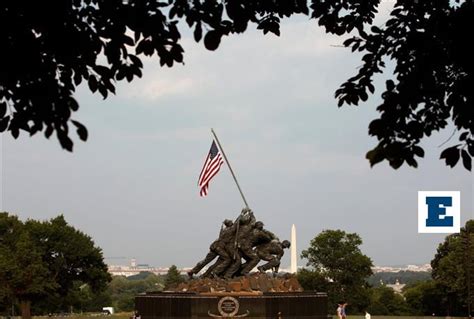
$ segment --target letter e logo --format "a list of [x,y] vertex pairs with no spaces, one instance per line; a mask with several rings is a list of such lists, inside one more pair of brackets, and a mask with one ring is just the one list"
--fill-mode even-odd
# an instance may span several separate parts
[[460,191],[418,191],[418,233],[456,233],[460,231]]

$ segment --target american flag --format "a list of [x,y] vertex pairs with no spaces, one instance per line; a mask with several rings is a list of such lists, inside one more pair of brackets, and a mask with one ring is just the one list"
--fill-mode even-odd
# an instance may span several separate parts
[[198,180],[198,185],[200,189],[200,196],[202,197],[207,196],[208,192],[209,184],[210,180],[219,172],[220,168],[224,162],[224,161],[220,152],[216,144],[213,140],[210,150],[206,159]]

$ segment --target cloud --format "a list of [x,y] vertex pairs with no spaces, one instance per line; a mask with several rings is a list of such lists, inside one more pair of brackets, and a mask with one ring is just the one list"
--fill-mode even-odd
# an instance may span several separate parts
[[127,98],[136,99],[140,99],[144,98],[152,102],[165,97],[174,96],[179,96],[185,92],[189,94],[191,91],[196,89],[198,85],[194,78],[188,77],[181,77],[167,78],[158,75],[147,79],[146,81],[141,81],[140,86],[134,86],[124,94]]
[[[312,62],[316,59],[323,61],[328,59],[335,59],[334,55],[345,54],[346,49],[333,47],[332,44],[340,44],[340,38],[326,35],[323,29],[317,26],[315,20],[290,22],[282,24],[282,36],[264,35],[258,30],[249,30],[244,34],[233,35],[224,38],[220,47],[217,51],[213,52],[206,50],[201,43],[195,43],[193,39],[189,37],[183,38],[182,44],[185,49],[185,65],[176,64],[172,69],[159,66],[159,59],[155,56],[151,58],[145,58],[144,74],[143,79],[134,81],[133,89],[125,88],[118,91],[126,98],[139,99],[151,102],[177,97],[205,94],[225,95],[225,96],[242,94],[242,92],[255,93],[260,88],[275,84],[281,80],[285,81],[301,79],[299,72],[304,66],[304,62]],[[275,73],[280,75],[275,78]]]
[[199,126],[194,127],[181,127],[174,129],[161,130],[157,131],[149,132],[128,132],[123,134],[119,131],[117,131],[117,134],[122,134],[121,139],[122,138],[131,142],[139,140],[142,141],[155,141],[153,142],[162,141],[170,141],[183,142],[198,141],[202,140],[203,133],[209,131],[209,127]]
[[[341,47],[344,38],[326,33],[324,28],[319,26],[316,20],[305,17],[295,17],[282,20],[280,37],[270,34],[264,35],[261,30],[256,30],[252,24],[244,34],[234,34],[224,38],[218,50],[214,52],[205,49],[203,43],[195,43],[191,32],[183,32],[182,45],[185,50],[185,64],[176,64],[171,68],[159,66],[159,57],[144,58],[144,74],[142,79],[136,79],[133,86],[122,88],[123,84],[119,83],[121,97],[150,102],[164,101],[185,96],[191,98],[205,94],[214,94],[218,98],[223,95],[227,97],[245,93],[258,95],[256,88],[278,86],[279,81],[287,83],[307,78],[311,80],[302,85],[289,86],[292,96],[306,100],[314,99],[313,89],[315,79],[319,80],[318,86],[323,86],[328,83],[327,79],[315,74],[311,75],[311,71],[326,75],[332,72],[321,72],[322,69],[330,71],[335,60],[353,70],[358,65],[353,65],[357,60],[349,49]],[[381,24],[386,20],[394,2],[384,0],[379,6],[376,22]],[[311,67],[315,62],[318,66],[318,70]],[[182,27],[188,28],[183,22]]]
[[[313,144],[305,143],[296,143],[294,144],[288,144],[283,148],[268,147],[254,145],[253,147],[258,148],[258,156],[251,156],[255,159],[249,168],[255,170],[264,170],[273,172],[277,172],[278,175],[303,177],[322,173],[327,174],[333,174],[349,176],[359,176],[368,172],[370,168],[367,162],[361,157],[342,150],[334,151],[324,149]],[[246,156],[252,153],[252,148],[246,148]],[[247,160],[241,159],[243,163]]]

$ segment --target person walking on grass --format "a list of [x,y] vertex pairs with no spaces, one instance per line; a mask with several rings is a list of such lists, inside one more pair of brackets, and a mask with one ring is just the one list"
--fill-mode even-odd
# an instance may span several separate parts
[[338,306],[336,311],[337,313],[338,319],[343,319],[342,314],[343,316],[343,306],[344,302],[340,302],[339,304],[338,302]]
[[347,315],[346,314],[346,306],[349,304],[346,302],[342,302],[338,304],[337,312],[339,319],[346,319]]

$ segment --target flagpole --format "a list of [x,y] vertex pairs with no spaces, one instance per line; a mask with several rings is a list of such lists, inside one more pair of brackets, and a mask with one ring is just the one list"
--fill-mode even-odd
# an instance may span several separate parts
[[217,143],[219,148],[222,153],[223,157],[229,168],[235,182],[242,198],[244,202],[247,209],[249,209],[249,206],[243,193],[238,182],[230,164],[222,147],[216,134],[212,128],[211,127],[211,131]]

